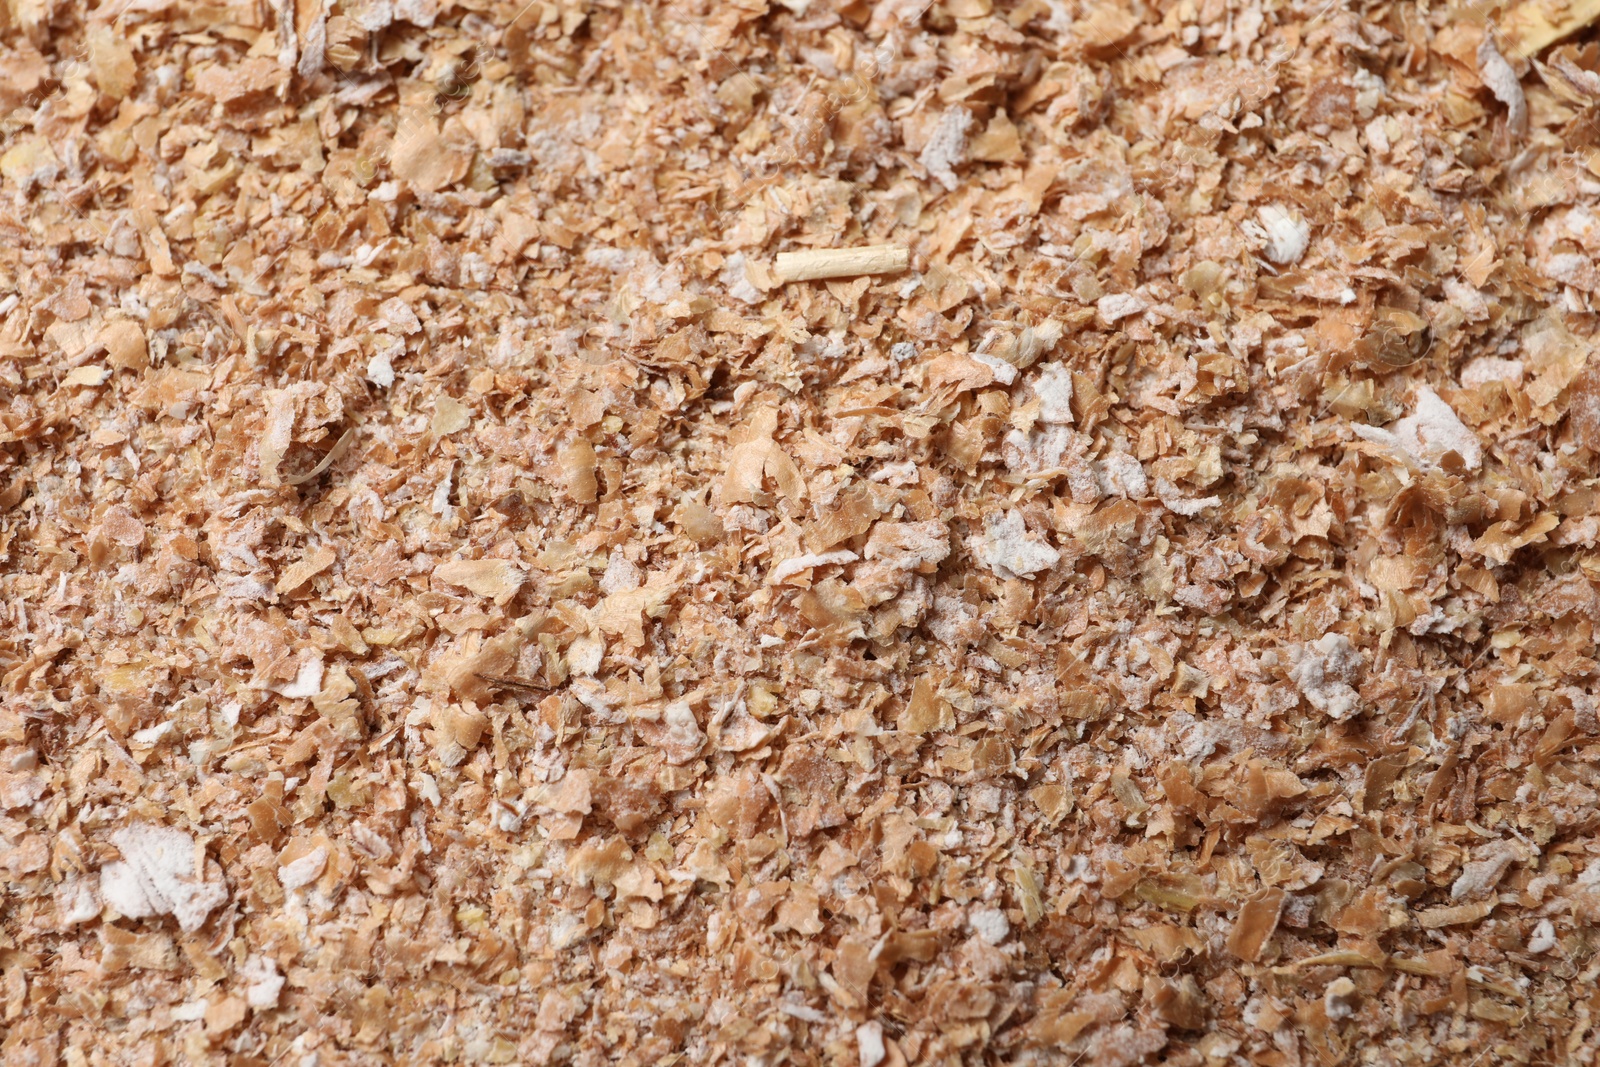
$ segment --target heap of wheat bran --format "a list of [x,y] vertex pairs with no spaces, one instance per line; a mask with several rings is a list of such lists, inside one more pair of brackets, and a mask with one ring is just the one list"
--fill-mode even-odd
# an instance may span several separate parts
[[1599,1043],[1600,356],[1600,57],[1591,2],[1511,6],[1334,1],[632,0],[2,0],[0,18],[0,1059],[7,1064],[1069,1065],[1589,1064]]

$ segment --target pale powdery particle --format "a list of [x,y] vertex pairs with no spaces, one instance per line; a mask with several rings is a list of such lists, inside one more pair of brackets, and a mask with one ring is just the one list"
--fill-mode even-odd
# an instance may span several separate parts
[[759,304],[764,298],[762,293],[749,279],[746,268],[746,258],[741,251],[728,257],[718,277],[732,297],[748,304]]
[[1542,954],[1555,948],[1557,944],[1553,923],[1548,919],[1541,919],[1535,926],[1527,945],[1528,952],[1534,954]]
[[393,5],[396,18],[410,22],[414,25],[424,29],[432,27],[438,15],[438,0],[395,0]]
[[690,705],[683,700],[668,705],[663,711],[663,720],[666,727],[666,738],[669,751],[668,762],[677,765],[686,762],[705,740],[705,735],[700,728]]
[[863,551],[867,560],[886,560],[901,570],[913,570],[925,565],[943,562],[950,554],[948,530],[942,522],[931,520],[922,522],[877,522]]
[[1148,494],[1148,480],[1142,467],[1134,456],[1125,452],[1112,452],[1101,459],[1095,466],[1095,478],[1101,492],[1107,495],[1119,495],[1132,499],[1144,499]]
[[1370,120],[1365,127],[1365,131],[1369,147],[1376,156],[1383,157],[1389,153],[1391,146],[1388,136],[1384,116],[1379,116]]
[[1332,981],[1325,989],[1324,1006],[1328,1018],[1334,1022],[1350,1017],[1355,1012],[1357,997],[1357,989],[1353,981],[1347,977],[1341,977]]
[[770,580],[772,584],[777,584],[796,574],[812,568],[836,564],[845,564],[856,561],[859,557],[855,552],[846,549],[818,554],[806,554],[783,560],[772,570]]
[[882,1023],[875,1021],[860,1025],[855,1032],[857,1041],[859,1062],[860,1067],[878,1067],[887,1057],[887,1050],[884,1040]]
[[585,263],[617,273],[627,270],[632,266],[633,257],[628,250],[608,245],[598,245],[584,249],[583,258]]
[[430,508],[433,514],[447,517],[453,513],[453,509],[450,504],[450,497],[454,475],[454,468],[449,468],[430,497]]
[[[1025,434],[1013,428],[1004,439],[1003,457],[1009,470],[1034,473],[1062,466],[1069,452],[1082,450],[1082,442],[1088,439],[1065,426],[1046,423]],[[1093,486],[1092,472],[1085,465],[1081,471]]]
[[613,551],[608,560],[607,566],[599,582],[600,592],[605,595],[637,589],[643,584],[642,570],[620,551]]
[[1459,377],[1462,387],[1475,388],[1493,382],[1504,382],[1512,384],[1519,384],[1524,380],[1525,366],[1522,361],[1490,356],[1481,356],[1470,361],[1463,367]]
[[175,729],[175,724],[170,720],[136,732],[130,738],[136,745],[154,745]]
[[1003,385],[1011,385],[1017,377],[1017,367],[1004,359],[982,352],[973,352],[971,358],[987,366],[993,371],[996,381]]
[[92,885],[73,876],[61,884],[54,894],[61,925],[69,927],[95,918],[100,913],[100,904]]
[[1351,81],[1357,90],[1356,105],[1358,114],[1364,119],[1372,115],[1381,101],[1387,96],[1387,85],[1383,78],[1377,74],[1364,68],[1356,68],[1352,74]]
[[1416,412],[1397,423],[1394,431],[1402,446],[1414,455],[1431,462],[1436,462],[1449,452],[1456,451],[1469,469],[1477,469],[1482,463],[1481,447],[1474,433],[1462,423],[1453,410],[1430,387],[1422,386],[1418,391]]
[[1499,882],[1512,862],[1519,858],[1513,846],[1503,841],[1494,843],[1479,851],[1479,858],[1464,865],[1462,872],[1451,887],[1451,899],[1459,900],[1479,896],[1493,889]]
[[1219,507],[1223,501],[1216,495],[1201,498],[1183,498],[1176,486],[1162,478],[1157,478],[1155,487],[1157,497],[1166,508],[1175,514],[1186,517],[1193,517],[1208,507]]
[[1123,318],[1144,311],[1148,306],[1148,302],[1138,295],[1131,293],[1112,293],[1100,297],[1096,305],[1099,317],[1105,325],[1111,325]]
[[1287,265],[1298,262],[1308,247],[1309,239],[1309,225],[1305,220],[1294,217],[1283,207],[1276,205],[1268,205],[1260,209],[1259,216],[1267,242],[1265,253],[1274,264]]
[[1034,390],[1040,401],[1039,420],[1045,423],[1071,425],[1073,421],[1071,403],[1073,396],[1072,374],[1070,368],[1060,363],[1052,363],[1044,366],[1033,384]]
[[279,972],[276,962],[266,957],[254,956],[247,959],[240,969],[239,974],[248,984],[245,991],[245,1000],[250,1007],[258,1010],[275,1008],[286,980]]
[[124,859],[102,867],[100,891],[105,903],[123,915],[136,919],[171,913],[185,932],[194,932],[203,925],[209,912],[226,901],[228,894],[224,883],[203,881],[195,869],[195,841],[178,829],[138,823],[112,833],[111,840]]
[[325,845],[317,848],[279,868],[278,877],[284,888],[292,890],[308,885],[317,879],[325,869],[329,854]]
[[395,373],[389,357],[387,353],[380,352],[372,356],[367,365],[366,378],[381,388],[387,388],[393,385],[395,378]]
[[971,113],[964,108],[958,106],[945,110],[919,157],[919,161],[945,189],[953,191],[960,184],[953,168],[966,159],[967,135],[973,121]]
[[1488,318],[1490,309],[1488,298],[1478,289],[1457,278],[1445,278],[1442,283],[1442,288],[1449,303],[1463,314],[1471,322],[1483,321]]
[[914,461],[906,460],[899,462],[886,464],[871,473],[868,477],[870,481],[901,487],[916,483],[919,479],[919,470]]
[[294,682],[268,687],[274,692],[289,699],[305,699],[316,696],[321,690],[324,671],[324,664],[319,652],[317,658],[309,658],[300,665]]
[[1054,566],[1060,558],[1058,552],[1047,544],[1030,538],[1027,534],[1021,516],[1015,511],[989,515],[976,550],[978,560],[1002,578],[1028,577]]
[[1600,887],[1600,861],[1590,862],[1578,876],[1576,884],[1585,889],[1591,889],[1595,887]]
[[576,677],[592,677],[598,670],[604,654],[605,645],[603,639],[593,634],[588,634],[573,641],[568,651],[567,657],[570,670]]
[[973,931],[985,942],[990,945],[998,945],[1009,936],[1010,929],[1009,922],[1004,912],[997,908],[988,907],[973,909],[969,916],[969,924]]
[[548,933],[549,943],[552,948],[559,950],[567,948],[581,940],[587,935],[588,929],[580,916],[571,912],[557,911],[548,924]]
[[379,316],[382,321],[401,333],[409,336],[420,332],[422,328],[420,320],[413,309],[404,301],[397,296],[383,302],[378,309]]
[[1400,450],[1419,464],[1436,465],[1450,452],[1456,453],[1468,469],[1478,469],[1482,463],[1482,448],[1475,434],[1461,422],[1452,409],[1429,387],[1425,385],[1418,388],[1415,411],[1387,429],[1355,424],[1351,428],[1358,437]]
[[1477,52],[1479,75],[1483,83],[1507,109],[1507,124],[1510,129],[1520,133],[1526,129],[1528,114],[1526,99],[1518,78],[1514,70],[1495,45],[1492,32],[1486,32]]
[[1339,721],[1345,721],[1356,715],[1360,709],[1360,697],[1350,683],[1355,681],[1362,659],[1346,636],[1330,632],[1310,646],[1298,650],[1295,663],[1291,671],[1291,679],[1312,706]]

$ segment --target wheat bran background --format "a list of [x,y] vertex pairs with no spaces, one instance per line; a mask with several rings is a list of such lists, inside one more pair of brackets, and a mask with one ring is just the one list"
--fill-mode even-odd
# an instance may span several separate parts
[[[1600,361],[1594,356],[1600,239],[1600,57],[1591,3],[1176,2],[435,0],[3,0],[0,29],[0,1056],[8,1064],[957,1064],[1588,1064],[1600,1040],[1596,622],[1600,620]],[[871,247],[874,273],[782,282],[776,255]]]

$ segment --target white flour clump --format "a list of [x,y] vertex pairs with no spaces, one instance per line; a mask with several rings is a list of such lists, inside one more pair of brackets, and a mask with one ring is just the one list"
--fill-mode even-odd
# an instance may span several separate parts
[[1424,386],[1418,391],[1416,412],[1396,423],[1395,432],[1403,447],[1417,456],[1434,463],[1451,451],[1457,452],[1469,469],[1477,469],[1482,463],[1481,447],[1474,433],[1462,423],[1453,410],[1430,388]]
[[1457,900],[1478,897],[1495,888],[1511,864],[1520,858],[1516,849],[1507,842],[1499,841],[1480,849],[1475,860],[1464,865],[1462,872],[1451,887],[1451,898]]
[[1032,385],[1040,401],[1039,421],[1052,424],[1070,425],[1074,422],[1071,407],[1073,387],[1070,369],[1061,363],[1050,363],[1043,367],[1039,376]]
[[1475,434],[1461,422],[1453,410],[1429,387],[1423,386],[1417,391],[1416,410],[1387,429],[1361,425],[1351,426],[1357,436],[1400,450],[1420,464],[1437,465],[1447,453],[1456,452],[1468,469],[1478,469],[1482,463],[1482,448]]
[[998,945],[1006,939],[1010,931],[1009,922],[1004,912],[997,908],[975,908],[969,916],[969,924],[973,931],[987,944]]
[[976,552],[978,560],[1002,578],[1027,577],[1054,566],[1059,559],[1059,552],[1043,542],[1033,540],[1028,537],[1021,517],[1016,511],[988,515]]
[[258,956],[247,959],[240,969],[240,975],[249,983],[246,987],[246,1002],[250,1007],[258,1009],[269,1009],[277,1006],[280,993],[287,980],[279,972],[276,962],[269,957]]
[[126,917],[139,918],[169,914],[175,916],[182,930],[193,933],[203,925],[209,912],[224,902],[228,895],[224,883],[203,881],[195,869],[195,842],[181,830],[151,825],[133,825],[114,832],[110,839],[122,854],[124,860],[107,864],[101,871],[101,895],[106,903]]
[[1149,303],[1137,294],[1131,293],[1115,293],[1102,296],[1097,302],[1097,312],[1104,325],[1111,325],[1123,318],[1144,311]]
[[973,120],[971,112],[959,105],[944,112],[919,157],[919,161],[946,190],[954,191],[960,183],[953,168],[966,160],[967,136]]
[[1362,660],[1349,639],[1338,633],[1329,633],[1296,654],[1296,661],[1291,671],[1291,679],[1312,706],[1339,721],[1349,720],[1360,711],[1360,697],[1350,683],[1356,681]]
[[1110,452],[1095,465],[1095,479],[1102,493],[1106,495],[1121,495],[1130,499],[1144,499],[1148,494],[1148,481],[1142,467],[1134,456],[1125,452]]
[[1288,265],[1297,263],[1309,246],[1309,226],[1307,222],[1292,215],[1279,205],[1269,205],[1259,210],[1261,230],[1266,240],[1265,254],[1275,264]]

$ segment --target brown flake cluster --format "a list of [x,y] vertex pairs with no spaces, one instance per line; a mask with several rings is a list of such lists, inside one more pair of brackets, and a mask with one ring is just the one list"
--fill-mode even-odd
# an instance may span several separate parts
[[0,0],[0,1060],[7,1064],[962,1064],[1209,1065],[1589,1063],[1600,1044],[1600,668],[1593,649],[1600,618],[1600,47],[1590,2],[1474,5],[1256,0],[531,0]]

